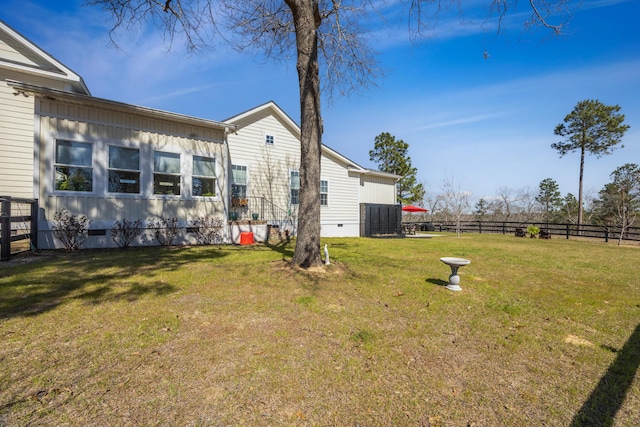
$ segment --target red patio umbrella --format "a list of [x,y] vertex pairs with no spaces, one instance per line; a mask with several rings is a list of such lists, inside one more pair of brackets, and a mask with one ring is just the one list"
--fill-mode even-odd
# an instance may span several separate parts
[[407,212],[428,212],[428,209],[420,208],[422,207],[412,206],[403,206],[402,209],[402,211]]

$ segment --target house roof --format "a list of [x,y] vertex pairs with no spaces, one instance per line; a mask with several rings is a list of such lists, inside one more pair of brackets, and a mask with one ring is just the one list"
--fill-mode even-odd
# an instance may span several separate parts
[[225,130],[225,132],[234,131],[238,129],[235,125],[206,119],[189,116],[171,112],[104,99],[88,95],[69,92],[45,87],[12,80],[6,80],[7,84],[14,89],[17,93],[27,95],[37,95],[44,96],[50,99],[63,99],[67,101],[79,104],[111,109],[121,111],[125,111],[158,119],[169,120],[198,126],[213,127]]
[[[225,123],[237,123],[256,114],[263,113],[266,109],[272,114],[278,117],[290,126],[294,131],[295,135],[299,140],[301,136],[301,130],[298,124],[288,115],[273,101],[268,102],[260,105],[224,120]],[[398,180],[401,176],[373,170],[365,168],[326,145],[322,143],[322,153],[335,158],[346,164],[351,172],[367,175],[378,176],[386,178],[390,178]],[[239,124],[238,129],[243,128]]]
[[69,91],[86,95],[90,95],[90,91],[79,74],[76,73],[12,28],[5,23],[4,21],[0,20],[0,45],[3,45],[3,50],[5,54],[0,59],[0,66],[17,71],[33,75],[45,77],[63,82],[69,87]]

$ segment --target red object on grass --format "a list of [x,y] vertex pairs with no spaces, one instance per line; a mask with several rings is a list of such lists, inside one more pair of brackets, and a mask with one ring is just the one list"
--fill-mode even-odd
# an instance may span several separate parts
[[247,245],[254,244],[254,237],[253,232],[241,232],[240,235],[240,245]]

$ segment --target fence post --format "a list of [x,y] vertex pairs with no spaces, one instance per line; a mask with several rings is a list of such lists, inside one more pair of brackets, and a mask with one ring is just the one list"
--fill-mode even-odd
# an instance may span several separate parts
[[503,222],[502,227],[502,233],[505,234],[506,234],[506,224],[507,223]]
[[35,199],[31,204],[31,208],[30,231],[30,236],[31,250],[38,250],[38,216],[39,206],[38,199]]
[[566,239],[569,239],[570,231],[570,225],[568,224],[566,224]]
[[11,196],[1,196],[0,217],[0,260],[9,260],[11,252]]
[[607,227],[605,230],[605,242],[608,242],[609,240],[609,231]]
[[480,221],[478,221],[478,226],[479,234],[482,234],[482,222]]

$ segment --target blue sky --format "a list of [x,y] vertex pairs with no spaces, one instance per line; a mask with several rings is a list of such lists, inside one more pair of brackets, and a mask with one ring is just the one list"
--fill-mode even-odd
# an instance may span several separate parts
[[[622,140],[625,146],[602,158],[587,156],[585,168],[585,191],[594,194],[610,181],[609,174],[624,163],[640,163],[640,27],[636,22],[640,12],[638,0],[581,0],[564,34],[557,36],[542,28],[526,29],[523,24],[529,14],[526,1],[505,17],[497,33],[497,19],[489,17],[488,0],[464,0],[462,18],[456,10],[443,12],[427,38],[412,42],[408,37],[406,21],[390,22],[369,29],[384,75],[375,86],[349,97],[336,97],[332,103],[323,102],[324,143],[365,167],[376,168],[368,156],[376,135],[386,131],[409,144],[409,156],[429,194],[440,193],[444,179],[452,180],[458,189],[471,192],[472,199],[491,198],[500,187],[517,191],[530,187],[534,192],[545,177],[557,180],[562,194],[578,192],[579,153],[568,154],[561,159],[549,146],[558,140],[552,131],[581,99],[597,99],[606,104],[619,104],[631,128]],[[3,0],[0,18],[83,77],[94,96],[216,120],[221,120],[272,100],[299,122],[299,107],[296,70],[292,61],[268,62],[254,55],[238,54],[223,45],[214,50],[190,54],[177,42],[169,52],[160,32],[116,33],[120,48],[116,49],[109,43],[110,18],[95,7],[81,7],[82,1],[59,1]]]

